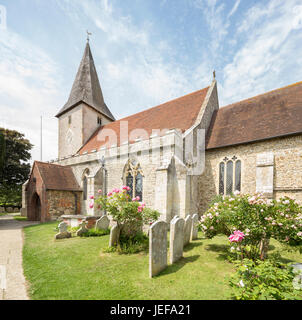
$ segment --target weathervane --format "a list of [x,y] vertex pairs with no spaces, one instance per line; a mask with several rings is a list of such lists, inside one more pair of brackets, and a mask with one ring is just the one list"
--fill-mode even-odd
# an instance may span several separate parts
[[87,41],[88,43],[90,39],[89,38],[90,35],[92,35],[92,33],[90,33],[87,29],[86,33],[87,31]]

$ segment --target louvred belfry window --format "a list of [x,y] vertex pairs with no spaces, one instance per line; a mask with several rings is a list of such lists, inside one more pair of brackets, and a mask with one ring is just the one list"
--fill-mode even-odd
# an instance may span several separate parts
[[232,159],[226,158],[225,157],[221,163],[220,161],[219,168],[219,194],[224,195],[229,195],[235,192],[236,191],[241,191],[241,161],[237,159],[236,155]]

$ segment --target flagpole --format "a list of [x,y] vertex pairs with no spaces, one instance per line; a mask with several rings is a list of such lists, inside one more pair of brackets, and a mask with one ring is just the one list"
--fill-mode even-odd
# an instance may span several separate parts
[[42,163],[42,115],[40,118],[40,160]]

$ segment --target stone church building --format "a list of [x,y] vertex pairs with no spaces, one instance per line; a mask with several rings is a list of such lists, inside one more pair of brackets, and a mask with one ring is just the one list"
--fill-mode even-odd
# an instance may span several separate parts
[[[104,194],[125,184],[130,187],[129,194],[134,197],[138,195],[147,206],[156,209],[161,213],[161,219],[169,222],[175,214],[182,217],[196,213],[202,215],[213,198],[218,194],[230,194],[236,190],[245,193],[261,192],[271,199],[286,196],[302,201],[302,82],[294,84],[224,107],[219,106],[216,78],[205,88],[119,120],[115,120],[104,99],[88,41],[70,94],[69,99],[57,114],[59,124],[58,143],[58,159],[48,163],[34,162],[29,179],[23,186],[23,214],[34,220],[48,221],[64,214],[96,216],[102,214],[96,207],[90,208],[90,195],[97,196],[100,188]],[[200,137],[204,137],[202,144],[198,143]]]

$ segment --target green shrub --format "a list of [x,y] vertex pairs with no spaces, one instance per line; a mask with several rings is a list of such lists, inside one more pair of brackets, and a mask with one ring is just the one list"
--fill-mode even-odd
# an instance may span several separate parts
[[87,232],[80,235],[82,237],[98,237],[110,234],[110,230],[109,228],[105,230],[101,230],[92,228],[93,229],[88,229],[88,231]]
[[255,261],[244,258],[243,262],[237,262],[237,270],[235,274],[229,278],[229,284],[232,289],[232,298],[238,300],[294,300],[302,298],[302,292],[294,289],[293,282],[295,275],[293,268],[288,265],[279,262],[275,259],[268,259],[264,261],[260,260]]
[[120,254],[133,254],[148,250],[149,246],[149,240],[148,236],[147,236],[141,232],[132,237],[129,237],[126,235],[121,234],[120,237],[119,241],[119,245],[116,247],[110,247],[103,249],[103,252],[106,253],[117,252]]

